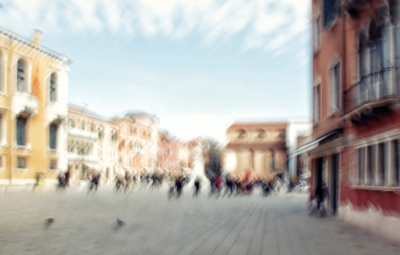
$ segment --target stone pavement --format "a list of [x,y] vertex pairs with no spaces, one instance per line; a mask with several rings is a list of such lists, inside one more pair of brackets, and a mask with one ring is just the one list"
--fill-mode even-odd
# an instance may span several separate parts
[[[197,198],[192,198],[190,189],[186,188],[181,198],[168,200],[166,186],[158,191],[140,190],[136,187],[131,194],[114,194],[110,188],[101,187],[96,194],[86,194],[86,190],[80,191],[73,189],[62,192],[0,194],[0,254],[241,254],[279,254],[283,255],[322,254],[400,254],[400,246],[392,242],[349,225],[332,217],[322,218],[308,216],[305,204],[307,195],[302,194],[285,194],[264,198],[259,196],[257,192],[250,196],[209,198],[205,191]],[[45,223],[46,218],[55,218],[54,224]],[[117,217],[127,223],[123,225],[117,224]]]

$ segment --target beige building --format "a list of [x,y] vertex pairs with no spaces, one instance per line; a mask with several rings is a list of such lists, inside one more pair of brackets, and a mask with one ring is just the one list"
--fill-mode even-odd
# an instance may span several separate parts
[[119,164],[120,168],[126,171],[138,174],[145,172],[153,172],[157,164],[158,140],[158,119],[156,116],[143,112],[131,112],[122,117],[117,118],[113,118],[113,122],[117,123],[120,131],[119,134],[119,143],[118,147],[119,151]]
[[235,174],[243,175],[248,172],[258,175],[268,176],[272,176],[277,173],[286,172],[286,131],[287,123],[235,123],[227,129],[227,135],[228,143],[224,152],[223,163],[225,172],[231,172]]
[[36,31],[32,40],[28,40],[5,29],[0,27],[0,185],[23,185],[35,183],[38,175],[44,176],[48,183],[56,182],[59,170],[64,172],[67,168],[65,120],[67,116],[69,58],[41,46],[41,33]]
[[81,106],[70,104],[68,112],[69,113],[68,128],[68,161],[70,174],[72,183],[86,179],[86,174],[92,171],[100,171],[105,178],[112,178],[116,172],[121,171],[119,161],[119,140],[118,142],[119,128],[118,123],[109,120],[104,117]]

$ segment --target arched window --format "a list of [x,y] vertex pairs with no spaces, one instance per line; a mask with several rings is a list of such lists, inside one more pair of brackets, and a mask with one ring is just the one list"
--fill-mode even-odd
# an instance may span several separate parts
[[116,130],[112,130],[111,135],[111,139],[112,141],[116,141]]
[[56,101],[57,99],[57,78],[56,73],[52,73],[50,77],[49,92],[49,97],[50,101]]
[[239,134],[238,137],[239,139],[243,139],[247,137],[247,134],[245,130],[239,130]]
[[103,132],[103,127],[99,127],[98,130],[98,138],[101,139],[104,137]]
[[16,87],[17,91],[26,91],[26,79],[27,74],[26,65],[22,59],[20,59],[17,64],[17,82]]
[[261,129],[257,131],[258,135],[257,136],[258,139],[264,139],[266,136],[266,132],[262,129]]

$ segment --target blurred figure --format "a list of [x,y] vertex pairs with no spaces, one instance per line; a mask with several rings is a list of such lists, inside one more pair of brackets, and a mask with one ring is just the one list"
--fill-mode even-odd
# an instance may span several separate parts
[[59,187],[61,188],[65,188],[65,177],[64,173],[60,172],[58,176],[59,183]]
[[69,185],[70,175],[70,170],[68,170],[65,175],[65,186],[67,187]]
[[[321,185],[318,185],[315,190],[314,195],[311,200],[317,199],[317,206],[316,211],[320,213],[320,216],[325,216],[326,212],[325,203],[324,203],[326,198],[327,199],[329,198],[329,194],[327,186],[325,182]],[[315,212],[315,210],[311,211],[314,212]]]
[[210,189],[210,195],[211,197],[212,193],[213,195],[216,188],[216,180],[214,175],[210,176],[209,178],[211,191]]
[[199,177],[197,177],[194,183],[194,189],[195,187],[194,196],[195,196],[197,197],[200,191],[200,189],[201,181]]
[[175,185],[175,181],[172,175],[169,180],[169,185],[168,198],[170,199],[174,194]]
[[116,182],[114,190],[116,192],[120,191],[120,189],[123,185],[124,182],[123,177],[118,174],[117,174],[115,178],[116,178]]
[[234,185],[234,181],[231,175],[229,174],[226,180],[226,189],[224,195],[229,194],[230,197],[233,193]]

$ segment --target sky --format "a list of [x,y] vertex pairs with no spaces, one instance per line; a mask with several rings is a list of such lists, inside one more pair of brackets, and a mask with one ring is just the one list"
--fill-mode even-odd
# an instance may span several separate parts
[[188,139],[200,135],[206,135],[222,141],[227,127],[234,121],[285,121],[293,119],[311,120],[311,43],[310,0],[138,0],[134,1],[120,0],[1,0],[0,25],[24,37],[30,38],[35,28],[42,31],[44,46],[69,57],[72,61],[69,76],[69,102],[82,105],[105,116],[110,116],[140,109],[156,114],[160,120],[160,127],[181,138]]

